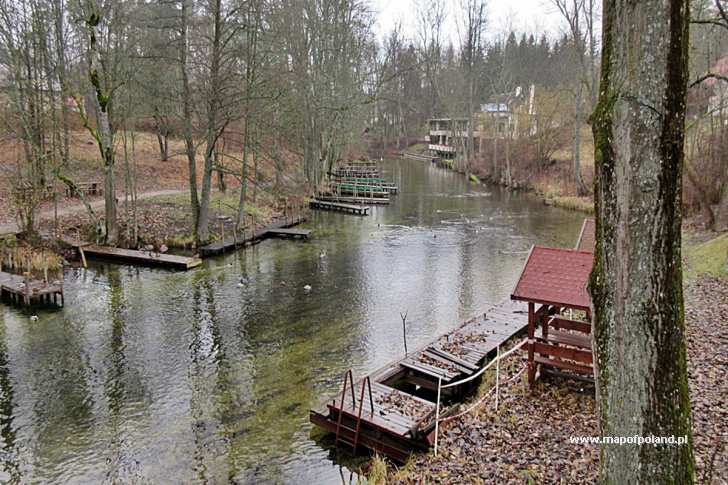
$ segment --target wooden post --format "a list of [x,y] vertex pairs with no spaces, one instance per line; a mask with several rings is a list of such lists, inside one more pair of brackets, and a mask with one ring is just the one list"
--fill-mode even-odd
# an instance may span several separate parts
[[406,356],[408,355],[407,343],[406,334],[406,320],[408,312],[407,310],[403,315],[400,311],[400,316],[402,320],[403,330],[404,347]]
[[532,302],[528,302],[528,345],[527,343],[528,350],[528,376],[529,386],[533,389],[535,378],[534,346],[535,328],[535,314],[534,310],[535,304]]

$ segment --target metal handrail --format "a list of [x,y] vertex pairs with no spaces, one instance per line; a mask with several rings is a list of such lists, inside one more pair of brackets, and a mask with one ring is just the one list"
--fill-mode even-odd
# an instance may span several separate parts
[[336,435],[335,446],[338,445],[342,420],[344,411],[344,407],[345,397],[347,385],[347,377],[349,378],[349,382],[351,382],[351,390],[352,398],[354,409],[356,408],[356,403],[354,391],[353,376],[352,370],[350,369],[345,373],[344,380],[344,384],[342,390],[342,394],[339,409],[339,414],[337,422],[337,428]]
[[371,387],[371,382],[369,376],[366,376],[362,381],[362,385],[361,389],[357,422],[353,444],[353,452],[356,453],[358,438],[360,430],[361,421],[361,417],[364,401],[363,403],[365,386],[368,386],[370,403],[371,409],[371,415],[373,418],[374,414],[373,399]]

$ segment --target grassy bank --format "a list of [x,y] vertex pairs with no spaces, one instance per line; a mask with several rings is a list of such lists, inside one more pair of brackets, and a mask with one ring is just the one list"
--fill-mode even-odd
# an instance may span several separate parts
[[686,279],[694,279],[700,276],[706,275],[728,279],[728,232],[716,237],[710,237],[713,235],[697,234],[688,234],[685,238],[684,256],[685,262],[684,272]]

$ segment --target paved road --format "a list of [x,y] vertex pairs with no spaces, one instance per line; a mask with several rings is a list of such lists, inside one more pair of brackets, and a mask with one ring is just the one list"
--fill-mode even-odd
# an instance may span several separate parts
[[[147,199],[158,196],[170,195],[187,192],[187,189],[166,189],[146,192],[138,194],[137,200]],[[58,208],[58,216],[64,216],[76,213],[84,212],[86,209],[82,202],[72,204],[68,204]],[[19,233],[20,231],[16,223],[0,224],[0,237],[2,236]],[[53,209],[49,209],[39,213],[39,220],[51,218],[55,215]],[[91,206],[94,210],[103,209],[105,201],[101,199],[89,202]]]

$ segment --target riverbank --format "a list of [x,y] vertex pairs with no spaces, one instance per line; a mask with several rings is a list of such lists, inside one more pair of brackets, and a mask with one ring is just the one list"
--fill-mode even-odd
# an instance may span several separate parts
[[[491,164],[482,159],[475,160],[471,169],[476,179],[509,188],[511,190],[523,190],[534,193],[547,205],[590,214],[594,214],[594,204],[592,196],[578,196],[571,159],[571,152],[567,150],[558,150],[553,155],[553,159],[546,163],[539,166],[537,170],[532,167],[513,168],[511,184],[509,186],[503,177],[494,177]],[[586,187],[592,188],[593,183],[594,166],[593,159],[593,147],[590,133],[582,145],[581,155],[582,177]],[[416,144],[409,147],[406,151],[415,154],[430,155],[426,144]],[[459,171],[454,163],[442,165],[454,171]]]
[[[128,165],[119,153],[115,168],[120,234],[119,248],[138,248],[151,246],[186,251],[192,250],[194,245],[192,233],[193,220],[189,202],[188,171],[183,142],[178,139],[170,139],[168,160],[161,161],[156,138],[152,133],[136,132],[133,159]],[[240,233],[258,230],[277,218],[286,215],[294,215],[302,210],[305,185],[292,155],[283,151],[283,176],[276,177],[277,166],[262,154],[257,165],[250,161],[244,227],[237,228]],[[37,210],[36,227],[39,232],[45,234],[53,233],[68,237],[94,241],[104,213],[104,198],[99,194],[88,194],[84,204],[78,197],[69,197],[62,183],[56,181],[51,184],[57,194],[55,202],[52,196],[41,202]],[[240,195],[240,184],[235,176],[227,175],[223,183],[216,173],[210,203],[209,226],[211,242],[230,235],[234,229]],[[70,159],[67,165],[59,169],[62,176],[77,183],[103,183],[103,173],[95,143],[86,131],[78,130],[71,133]],[[20,231],[15,222],[14,192],[17,161],[21,155],[22,148],[11,141],[5,141],[0,144],[0,174],[4,175],[0,184],[0,235],[15,234]],[[136,205],[125,188],[131,176],[136,188]],[[202,163],[198,163],[198,181],[202,176]],[[229,150],[238,149],[237,145],[231,142]],[[234,173],[235,167],[225,167]]]
[[[524,375],[501,387],[499,409],[495,409],[492,396],[472,413],[458,419],[444,429],[437,458],[432,452],[414,456],[402,469],[385,465],[380,458],[375,458],[370,466],[372,482],[379,484],[464,483],[563,483],[594,482],[597,478],[599,463],[598,445],[571,444],[568,439],[573,436],[593,436],[598,434],[593,389],[579,382],[560,379],[541,380],[531,394]],[[705,235],[693,234],[686,238],[685,318],[687,329],[688,370],[693,420],[693,434],[696,463],[696,478],[702,483],[722,484],[728,482],[728,456],[725,452],[728,423],[725,401],[728,391],[724,371],[728,349],[728,272],[727,268],[728,234],[705,240]],[[501,366],[502,382],[506,382],[525,366],[520,359],[512,358]],[[482,390],[489,390],[492,384],[486,381]],[[480,399],[480,391],[472,400]]]

